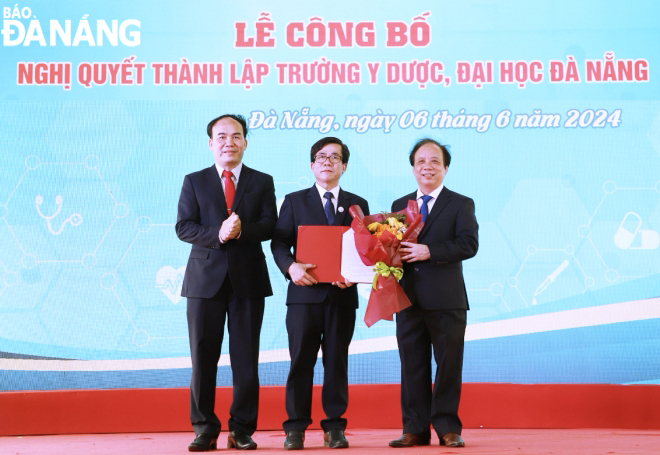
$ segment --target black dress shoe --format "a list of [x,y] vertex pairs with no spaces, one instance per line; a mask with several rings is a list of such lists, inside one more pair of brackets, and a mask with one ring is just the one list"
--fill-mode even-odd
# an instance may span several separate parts
[[421,446],[430,445],[430,435],[418,435],[410,433],[404,433],[400,438],[393,440],[389,442],[389,446],[397,448],[404,447]]
[[239,450],[254,450],[257,448],[257,444],[252,440],[251,436],[241,431],[237,430],[235,431],[230,431],[229,436],[228,434],[227,448],[235,448]]
[[195,437],[193,442],[187,447],[190,452],[201,452],[213,450],[217,450],[217,436],[208,434],[200,434]]
[[334,429],[324,433],[324,446],[331,448],[348,448],[349,444],[344,435],[344,430],[338,429]]
[[284,448],[287,450],[300,450],[304,448],[304,444],[305,436],[304,431],[296,431],[295,430],[287,432],[286,437],[284,444]]

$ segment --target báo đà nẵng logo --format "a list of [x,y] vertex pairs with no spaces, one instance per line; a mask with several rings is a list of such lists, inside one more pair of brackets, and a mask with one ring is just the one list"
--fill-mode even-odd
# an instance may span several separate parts
[[12,7],[2,7],[3,23],[1,32],[3,36],[2,42],[3,46],[29,46],[33,44],[41,46],[102,46],[106,45],[115,46],[123,45],[133,47],[140,45],[140,21],[135,19],[128,19],[121,21],[117,19],[105,20],[106,19],[90,20],[90,14],[83,14],[80,20],[67,19],[63,20],[40,20],[29,6],[22,7],[17,4]]

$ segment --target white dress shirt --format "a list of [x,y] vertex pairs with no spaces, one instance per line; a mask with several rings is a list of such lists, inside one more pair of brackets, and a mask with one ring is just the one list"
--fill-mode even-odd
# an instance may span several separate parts
[[[234,183],[236,189],[240,175],[242,168],[242,161],[236,167],[230,170],[233,175],[232,180]],[[223,191],[226,187],[226,179],[223,175],[224,169],[216,163],[215,166],[218,173],[221,179],[223,186]]]
[[330,191],[333,195],[332,201],[334,208],[335,215],[337,211],[338,201],[338,196],[340,188],[339,185],[335,186],[332,190],[327,190],[323,188],[316,182],[316,187],[319,192],[320,197],[323,205],[325,207],[326,200],[324,196],[327,191]]
[[[428,195],[433,198],[427,203],[428,209],[428,213],[430,214],[434,204],[438,197],[444,186],[442,183],[441,185],[430,193]],[[417,191],[417,199],[418,207],[421,212],[421,207],[423,202],[422,198],[425,194],[419,189]]]

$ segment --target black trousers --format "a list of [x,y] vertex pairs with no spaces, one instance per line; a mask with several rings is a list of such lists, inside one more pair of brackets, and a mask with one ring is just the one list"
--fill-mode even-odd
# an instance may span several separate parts
[[194,298],[187,298],[187,314],[192,364],[190,417],[195,433],[217,435],[221,429],[221,424],[214,411],[217,368],[223,339],[225,318],[228,322],[229,350],[233,381],[233,400],[230,408],[229,431],[239,430],[251,435],[256,429],[258,411],[259,391],[258,363],[260,334],[264,310],[264,298],[249,299],[236,297],[227,276],[218,293],[212,299]]
[[348,350],[354,331],[356,315],[356,309],[352,307],[337,305],[326,300],[323,304],[289,304],[287,308],[286,322],[291,360],[291,365],[286,385],[286,410],[289,418],[283,423],[284,431],[304,431],[312,423],[311,412],[314,368],[320,347],[323,353],[324,379],[322,389],[322,404],[326,417],[319,423],[325,432],[335,429],[346,429],[347,420],[342,417],[348,407]]
[[[429,434],[431,424],[440,438],[450,432],[461,434],[462,425],[458,412],[461,391],[465,328],[466,328],[466,310],[425,310],[414,304],[396,315],[396,331],[401,363],[401,403],[404,433]],[[432,370],[432,350],[437,367],[433,389],[431,385]]]

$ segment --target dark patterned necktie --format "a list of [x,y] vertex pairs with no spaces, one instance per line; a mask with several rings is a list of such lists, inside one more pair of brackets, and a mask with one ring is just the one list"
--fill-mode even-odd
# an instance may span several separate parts
[[334,225],[335,217],[335,213],[334,206],[332,202],[333,194],[329,191],[324,194],[324,197],[326,200],[324,207],[325,214],[329,225]]

